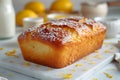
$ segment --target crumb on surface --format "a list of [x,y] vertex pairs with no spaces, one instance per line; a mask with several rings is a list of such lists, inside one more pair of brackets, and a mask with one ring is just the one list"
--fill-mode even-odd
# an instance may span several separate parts
[[65,74],[63,75],[63,79],[68,79],[72,78],[72,74],[68,73],[70,74]]
[[112,78],[114,77],[110,74],[106,72],[103,73],[107,76],[105,77]]

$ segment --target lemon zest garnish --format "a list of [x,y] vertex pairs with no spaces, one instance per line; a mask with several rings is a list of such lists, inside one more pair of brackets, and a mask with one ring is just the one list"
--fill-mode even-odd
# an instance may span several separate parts
[[75,72],[75,69],[71,69],[72,72]]
[[63,77],[64,79],[68,79],[72,78],[72,74],[64,74]]
[[90,68],[87,68],[83,69],[83,71],[88,71],[89,69]]
[[112,78],[114,77],[110,74],[105,72],[104,73],[108,78]]
[[24,62],[23,65],[27,67],[28,67],[32,65],[28,62]]
[[14,49],[15,50],[7,51],[5,54],[8,56],[12,56],[16,55],[16,50]]
[[103,45],[107,46],[111,44],[110,42],[103,43],[105,44]]
[[0,48],[0,50],[3,50],[3,48]]
[[88,63],[92,64],[96,64],[96,62],[94,61],[92,61]]
[[112,51],[110,50],[104,50],[104,53],[112,53]]
[[90,58],[87,56],[82,59],[86,60],[89,60]]
[[93,78],[92,80],[99,80],[97,78]]
[[14,55],[15,58],[19,58],[19,56],[18,55]]
[[20,58],[19,57],[16,53],[16,49],[12,49],[14,50],[8,51],[4,54],[7,56],[12,56],[16,58]]
[[83,64],[75,64],[76,68],[77,67],[83,66]]
[[100,59],[104,57],[102,56],[98,53],[93,56],[95,58],[99,58]]

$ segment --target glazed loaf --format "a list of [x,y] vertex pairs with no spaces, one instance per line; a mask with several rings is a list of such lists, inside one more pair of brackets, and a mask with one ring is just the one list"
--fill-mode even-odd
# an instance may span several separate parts
[[48,66],[54,68],[61,68],[71,64],[74,62],[91,53],[97,49],[101,48],[104,38],[106,30],[106,27],[100,23],[93,20],[82,17],[69,17],[71,18],[60,19],[51,21],[43,24],[36,28],[32,27],[30,28],[26,31],[19,35],[18,40],[21,50],[23,56],[25,60],[30,61],[34,63],[40,64],[46,66]]

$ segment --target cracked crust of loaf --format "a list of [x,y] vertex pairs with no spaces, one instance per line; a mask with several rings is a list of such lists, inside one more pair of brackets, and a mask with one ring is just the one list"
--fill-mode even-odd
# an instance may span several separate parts
[[101,48],[104,38],[106,30],[105,26],[100,23],[93,20],[82,17],[75,17],[71,18],[68,18],[56,20],[54,20],[50,22],[45,23],[36,28],[33,27],[28,29],[28,30],[23,33],[18,37],[18,41],[21,49],[22,54],[25,60],[35,63],[47,66],[54,68],[61,68],[69,65],[87,55],[100,48]]

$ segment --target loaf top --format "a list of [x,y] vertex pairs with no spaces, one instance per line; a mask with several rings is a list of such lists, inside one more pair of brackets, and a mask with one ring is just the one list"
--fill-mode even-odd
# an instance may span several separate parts
[[59,45],[64,45],[69,42],[74,42],[79,41],[83,38],[81,37],[86,37],[90,36],[95,35],[101,32],[106,31],[106,27],[100,23],[95,21],[94,20],[82,17],[79,17],[75,16],[77,17],[73,17],[62,19],[57,19],[43,24],[36,28],[34,27],[29,28],[29,29],[21,34],[18,38],[19,41],[24,40],[34,40],[41,41],[49,43],[51,43],[58,46]]

